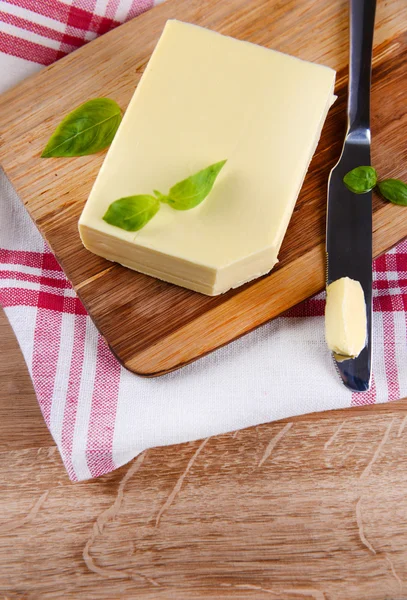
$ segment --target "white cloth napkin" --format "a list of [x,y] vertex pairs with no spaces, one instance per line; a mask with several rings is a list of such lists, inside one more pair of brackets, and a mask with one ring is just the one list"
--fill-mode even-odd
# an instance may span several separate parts
[[[285,316],[176,372],[154,379],[139,378],[122,368],[112,355],[2,172],[0,175],[0,299],[21,347],[47,426],[50,428],[71,480],[92,478],[111,471],[129,461],[145,448],[184,442],[313,411],[321,411],[375,402],[383,402],[407,395],[407,242],[375,261],[373,389],[363,394],[351,394],[339,380],[324,341],[323,294],[304,303]],[[38,49],[27,48],[24,53],[13,38],[51,44],[45,29],[67,32],[66,16],[39,14],[44,5],[33,2],[29,11],[25,0],[11,4],[0,1],[0,10],[36,24],[36,33],[14,18],[11,25],[0,20],[0,73],[5,74],[0,83],[1,92],[39,68]],[[109,6],[112,27],[128,17],[130,9],[145,10],[151,2],[118,1],[102,3],[90,0],[63,3],[74,6],[77,19],[75,33],[82,41],[95,36],[94,28],[102,28],[95,15],[101,18]],[[80,24],[98,22],[90,31]],[[70,51],[58,41],[58,53]],[[41,62],[45,63],[53,58],[47,54]],[[92,13],[86,22],[82,13]]]

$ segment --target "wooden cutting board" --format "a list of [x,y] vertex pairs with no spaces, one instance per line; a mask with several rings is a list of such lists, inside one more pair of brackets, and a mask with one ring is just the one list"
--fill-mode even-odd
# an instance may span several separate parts
[[[329,171],[339,156],[345,129],[345,119],[348,51],[348,27],[347,0],[286,0],[230,0],[226,1],[169,0],[163,4],[96,40],[42,71],[0,97],[0,162],[37,225],[58,259],[100,331],[118,358],[129,369],[142,375],[158,375],[181,366],[255,328],[324,288],[324,244],[326,185]],[[105,155],[66,159],[41,159],[40,154],[49,136],[62,117],[80,103],[97,96],[109,96],[126,108],[168,17],[176,18],[333,67],[338,72],[336,91],[338,98],[328,117],[319,146],[303,187],[280,254],[280,262],[270,275],[219,297],[211,298],[138,274],[93,255],[82,247],[77,230],[77,220]],[[407,58],[407,33],[403,31],[407,20],[407,3],[403,0],[378,1],[376,24],[372,100],[373,163],[381,175],[407,179]],[[376,197],[374,201],[374,254],[379,254],[407,236],[407,210],[391,205]]]

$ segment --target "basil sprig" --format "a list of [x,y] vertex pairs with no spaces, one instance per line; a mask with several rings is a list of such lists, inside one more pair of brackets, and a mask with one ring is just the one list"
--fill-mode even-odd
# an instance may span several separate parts
[[167,204],[176,210],[190,210],[199,205],[208,195],[212,189],[216,179],[227,160],[213,164],[176,184],[170,189],[169,194],[165,195],[154,189],[155,197],[151,195],[138,195],[121,198],[111,203],[103,218],[107,223],[128,231],[138,231],[152,219],[159,210],[160,202]]
[[407,185],[400,180],[391,178],[378,181],[376,170],[370,166],[360,166],[348,172],[344,177],[343,181],[347,188],[352,192],[356,194],[361,194],[369,192],[377,185],[382,196],[387,200],[397,205],[407,206]]
[[122,116],[121,110],[116,102],[108,98],[96,98],[84,103],[75,109],[64,118],[54,131],[41,155],[42,158],[83,156],[99,152],[110,145],[120,124]]

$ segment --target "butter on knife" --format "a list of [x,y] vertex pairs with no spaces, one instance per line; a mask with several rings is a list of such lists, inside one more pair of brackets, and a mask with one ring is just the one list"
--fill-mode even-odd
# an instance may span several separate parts
[[360,283],[347,277],[343,277],[327,285],[327,294],[325,314],[325,335],[327,344],[330,350],[336,354],[335,358],[339,361],[357,357],[366,344],[367,328],[366,307],[363,289]]

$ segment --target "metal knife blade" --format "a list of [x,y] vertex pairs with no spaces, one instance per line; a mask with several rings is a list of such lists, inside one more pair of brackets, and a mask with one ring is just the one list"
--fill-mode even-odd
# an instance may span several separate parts
[[327,284],[346,276],[360,282],[365,295],[367,318],[367,344],[358,357],[340,362],[335,360],[337,369],[345,385],[353,391],[360,392],[368,390],[371,382],[372,328],[372,193],[357,195],[349,191],[343,183],[344,175],[357,166],[370,165],[370,93],[372,48],[376,0],[350,0],[350,49],[348,105],[348,126],[342,153],[338,163],[331,171],[328,183],[327,223],[326,236],[327,272]]

